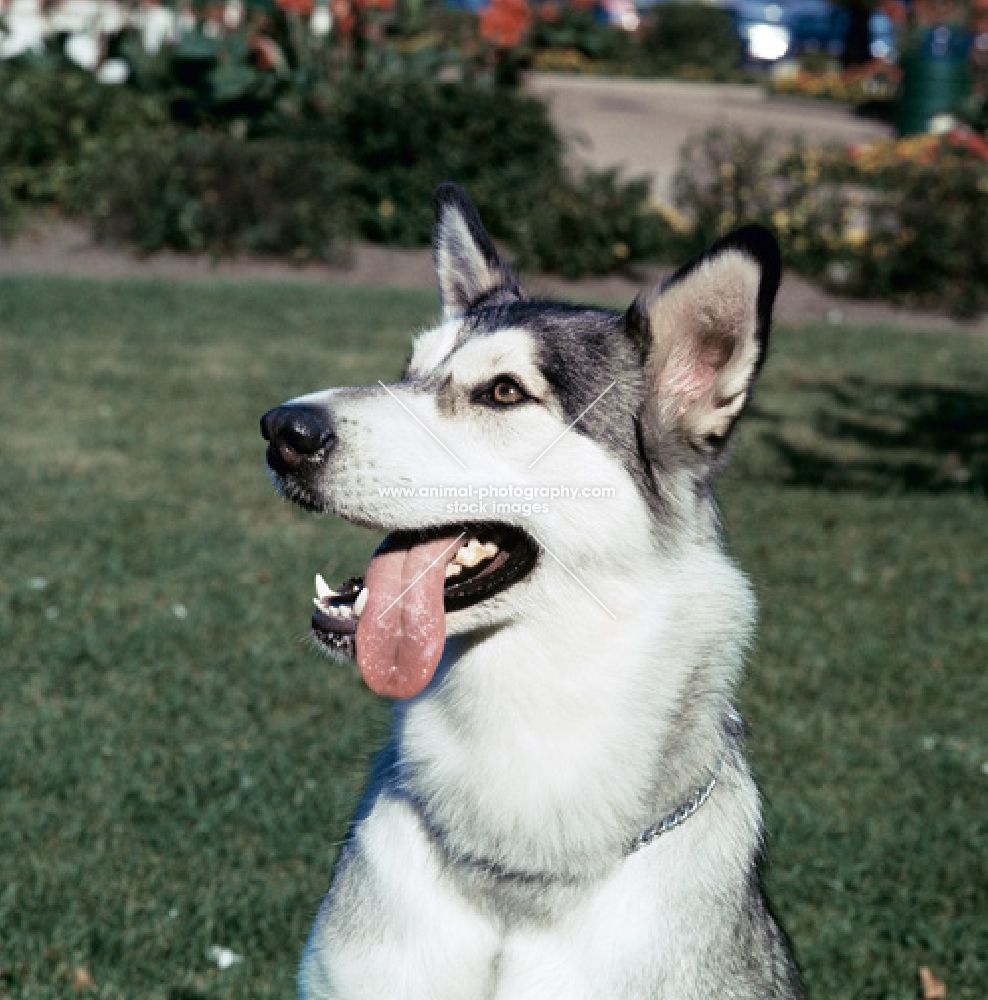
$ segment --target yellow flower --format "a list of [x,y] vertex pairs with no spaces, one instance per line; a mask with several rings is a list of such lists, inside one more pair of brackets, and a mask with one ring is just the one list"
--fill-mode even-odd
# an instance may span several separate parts
[[690,233],[693,228],[689,218],[672,205],[659,199],[654,198],[650,200],[649,207],[658,215],[676,232],[682,234]]
[[392,217],[395,213],[396,207],[393,201],[389,198],[385,198],[378,204],[378,212],[381,217],[387,219]]
[[631,249],[628,244],[622,241],[618,241],[612,245],[612,252],[615,258],[622,260],[627,259],[631,253]]

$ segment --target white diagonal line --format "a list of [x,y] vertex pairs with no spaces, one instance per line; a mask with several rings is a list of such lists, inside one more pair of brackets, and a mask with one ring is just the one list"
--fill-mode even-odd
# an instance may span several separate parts
[[583,589],[615,620],[617,620],[617,616],[570,570],[566,564],[544,545],[544,543],[529,530],[528,532],[541,548],[556,561],[573,580]]
[[379,383],[405,411],[411,417],[442,447],[456,460],[461,467],[466,468],[465,463],[431,430],[419,419],[383,381],[379,380]]
[[459,543],[461,539],[465,537],[465,533],[461,533],[454,541],[421,572],[377,617],[379,622],[389,610],[403,598],[403,596],[419,582],[426,573],[442,559],[446,556],[451,549]]
[[610,383],[560,434],[539,454],[527,468],[530,469],[564,436],[589,412],[616,383],[616,380]]

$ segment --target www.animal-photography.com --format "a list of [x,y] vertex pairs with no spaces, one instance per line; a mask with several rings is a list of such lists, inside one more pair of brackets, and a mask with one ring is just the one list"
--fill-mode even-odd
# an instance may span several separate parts
[[0,0],[0,403],[5,431],[0,496],[0,1000],[937,1000],[985,997],[988,971],[988,17],[985,0],[229,0],[213,4],[95,0]]

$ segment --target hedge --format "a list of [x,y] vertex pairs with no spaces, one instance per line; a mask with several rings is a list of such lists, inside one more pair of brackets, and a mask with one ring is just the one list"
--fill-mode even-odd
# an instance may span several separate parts
[[743,221],[759,221],[776,229],[787,265],[842,293],[948,310],[959,315],[973,315],[988,307],[988,163],[945,139],[927,136],[848,151],[837,147],[819,148],[783,140],[769,134],[754,138],[718,128],[688,145],[676,183],[676,202],[692,223],[692,243],[698,247]]
[[428,76],[362,73],[344,76],[332,86],[301,91],[293,105],[272,107],[249,125],[205,119],[192,126],[168,120],[174,91],[164,91],[161,102],[126,89],[105,87],[86,74],[48,61],[0,71],[13,113],[0,116],[0,152],[11,194],[26,202],[54,204],[67,213],[90,219],[99,238],[126,242],[148,252],[165,248],[222,255],[245,253],[281,255],[301,260],[334,258],[342,242],[355,236],[400,246],[427,245],[432,231],[432,193],[439,182],[456,179],[472,192],[493,234],[509,243],[521,265],[571,275],[612,272],[634,262],[665,256],[676,235],[649,205],[647,183],[621,181],[614,173],[571,176],[564,167],[563,147],[542,103],[511,90],[470,82],[443,82]]
[[337,259],[342,241],[355,235],[354,169],[324,144],[267,140],[245,142],[221,133],[192,134],[170,129],[151,133],[137,133],[109,144],[90,160],[80,175],[78,213],[88,217],[99,240],[128,243],[147,253],[167,249],[185,252],[206,252],[219,256],[246,254],[287,257],[298,262]]

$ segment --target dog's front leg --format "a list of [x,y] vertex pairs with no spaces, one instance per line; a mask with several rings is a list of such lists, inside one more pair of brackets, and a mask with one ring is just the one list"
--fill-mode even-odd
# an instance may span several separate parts
[[497,927],[461,897],[444,874],[441,859],[417,815],[407,803],[386,793],[379,795],[344,847],[333,881],[310,936],[300,972],[300,997],[307,1000],[480,1000],[487,995],[499,943]]

